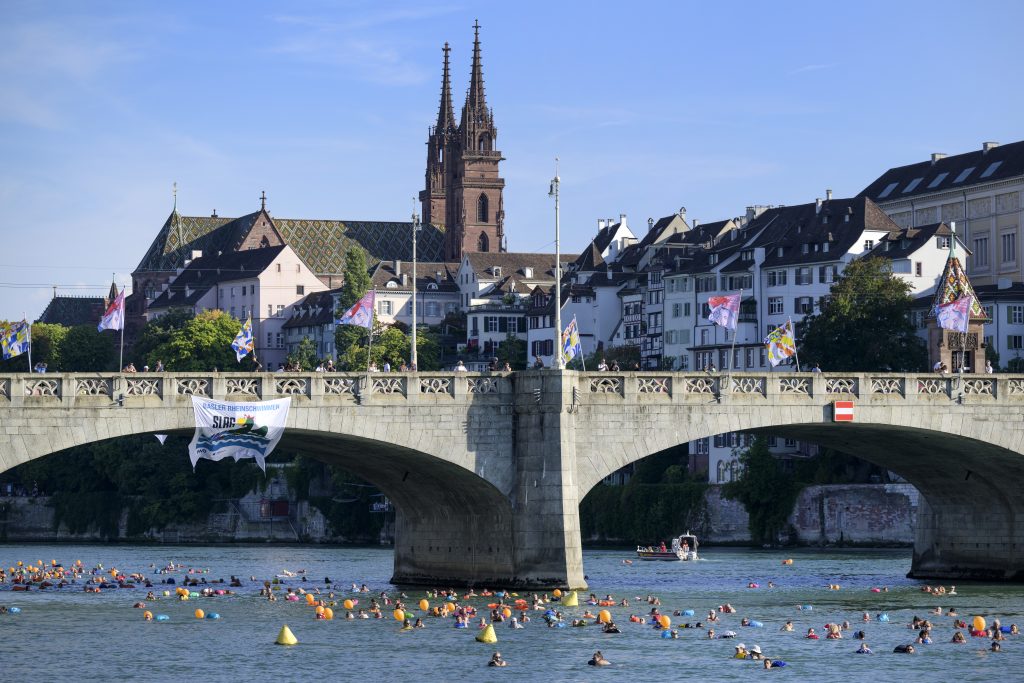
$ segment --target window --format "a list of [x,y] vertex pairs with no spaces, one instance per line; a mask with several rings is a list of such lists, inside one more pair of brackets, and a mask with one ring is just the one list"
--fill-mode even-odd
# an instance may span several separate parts
[[877,197],[878,199],[882,199],[890,195],[892,191],[896,188],[899,183],[895,182],[888,185]]
[[1024,305],[1009,305],[1007,308],[1007,323],[1012,324],[1024,324]]
[[706,345],[708,342],[709,330],[706,328],[701,328],[701,345]]
[[813,297],[796,297],[794,304],[794,309],[795,313],[807,315],[813,312]]
[[1002,161],[995,161],[981,174],[980,178],[987,178],[993,174],[1000,166],[1002,163]]
[[[990,303],[989,305],[983,305],[982,308],[984,312],[985,316],[988,321],[993,321],[993,307]],[[985,345],[990,345],[987,341]]]
[[795,448],[796,446],[796,440],[794,439],[786,438],[784,442],[784,446],[790,448]]
[[745,275],[729,276],[727,283],[728,284],[727,289],[734,290],[739,290],[741,289],[748,290],[752,289],[752,275],[746,273]]
[[973,241],[974,248],[972,257],[973,261],[974,268],[987,268],[989,264],[989,240],[988,236],[978,236]]
[[299,295],[303,295],[305,294],[305,290],[304,285],[296,285],[296,294]]
[[717,254],[710,254],[708,258],[708,261],[710,265],[716,265],[719,261],[719,255]]
[[689,370],[689,355],[684,354],[679,357],[679,369],[683,371]]
[[684,344],[691,344],[691,329],[682,329],[677,331],[676,340],[677,338],[677,343]]
[[231,307],[230,308],[230,313],[231,317],[236,317],[235,314],[235,310],[236,310],[234,306],[233,306]]
[[701,304],[701,316],[706,319],[710,314],[710,304],[706,302]]
[[923,277],[923,263],[919,261],[915,261],[914,267],[915,277]]
[[255,293],[255,284],[251,284],[253,285],[250,285],[250,295],[254,295]]
[[838,266],[836,265],[819,266],[819,282],[825,284],[831,284],[837,279],[838,273]]
[[662,319],[662,313],[653,313],[648,315],[648,330],[652,333],[656,332],[661,329]]
[[648,292],[648,303],[652,305],[656,305],[662,303],[662,298],[663,290],[652,290]]
[[807,285],[812,284],[812,276],[810,267],[800,267],[795,270],[795,285]]
[[766,349],[762,346],[759,351],[759,366],[762,368],[766,366]]
[[499,328],[498,317],[496,316],[484,316],[484,332],[498,332]]
[[477,204],[477,218],[478,222],[485,223],[489,222],[489,203],[486,194],[481,194],[478,199]]
[[936,176],[928,185],[928,189],[933,189],[939,185],[949,174],[948,172],[943,172]]
[[1002,249],[1001,258],[1002,263],[1016,263],[1016,251],[1015,240],[1016,236],[1015,232],[1009,232],[1001,235],[1001,245]]
[[[714,447],[719,448],[724,448],[726,445],[726,435],[720,434],[713,437]],[[723,462],[719,464],[724,464]]]
[[[489,240],[485,232],[479,235],[477,248],[479,252],[489,252]],[[499,274],[496,276],[500,276],[500,272]]]
[[711,275],[709,276],[701,276],[696,278],[696,291],[699,293],[716,290],[716,281],[715,276]]
[[690,317],[691,313],[691,304],[689,303],[684,303],[683,306],[683,315],[686,317]]
[[768,286],[783,286],[787,284],[787,270],[773,270],[768,272]]
[[1020,350],[1024,349],[1024,336],[1020,335],[1007,335],[1007,350]]
[[277,263],[276,266],[276,272],[282,272],[282,265],[281,263]]
[[749,348],[745,350],[745,368],[754,368],[754,349]]
[[773,315],[782,314],[784,313],[784,308],[783,297],[770,297],[768,300],[768,313]]
[[284,337],[283,333],[276,333],[276,348],[284,348]]
[[272,346],[273,338],[273,333],[269,332],[267,334],[267,339],[266,344],[269,349]]
[[426,316],[431,317],[440,317],[441,313],[441,307],[439,302],[430,301],[425,304]]
[[954,184],[963,182],[975,169],[975,167],[970,167],[963,170],[956,178],[953,182]]
[[874,240],[870,239],[866,239],[864,243],[864,249],[865,251],[869,251],[873,249],[874,247]]
[[231,296],[232,298],[235,297],[236,293],[236,289],[235,287],[231,287]]
[[393,310],[393,306],[391,300],[379,300],[378,303],[378,314],[391,315]]
[[682,304],[678,303],[673,303],[671,307],[671,318],[677,318],[681,317],[682,313]]
[[904,194],[912,192],[922,181],[924,177],[918,177],[910,182],[903,191]]
[[[273,317],[273,305],[268,303],[267,308],[267,316],[268,318]],[[269,345],[269,339],[268,341],[268,347]]]
[[807,254],[809,253],[810,245],[806,243],[805,243],[801,245],[801,250],[802,254]]

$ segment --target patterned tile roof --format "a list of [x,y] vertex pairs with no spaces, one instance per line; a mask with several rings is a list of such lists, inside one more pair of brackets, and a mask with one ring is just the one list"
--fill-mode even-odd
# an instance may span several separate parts
[[[368,266],[383,260],[411,260],[412,222],[352,221],[305,219],[271,218],[273,225],[284,240],[317,275],[340,274],[344,269],[344,254],[354,244],[359,244],[367,253]],[[205,255],[236,250],[261,214],[257,212],[239,218],[183,216],[173,210],[135,271],[172,271],[181,268],[194,250],[201,250]],[[418,256],[424,261],[440,261],[443,252],[444,231],[432,225],[424,225],[419,235]]]
[[36,322],[40,323],[59,324],[68,327],[87,324],[97,324],[105,311],[108,301],[102,297],[54,296]]
[[932,311],[940,305],[949,303],[963,296],[968,295],[972,296],[972,304],[969,318],[973,321],[979,320],[983,321],[988,319],[959,259],[951,251],[950,256],[947,260],[946,265],[935,291]]

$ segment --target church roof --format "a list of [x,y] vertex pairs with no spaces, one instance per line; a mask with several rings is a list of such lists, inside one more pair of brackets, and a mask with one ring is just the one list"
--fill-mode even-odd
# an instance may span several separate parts
[[[353,245],[359,245],[366,251],[368,264],[372,265],[382,260],[411,260],[412,222],[352,221],[317,219],[271,218],[272,224],[281,237],[317,275],[340,274],[344,271],[344,253]],[[261,211],[237,218],[196,216],[184,216],[173,210],[134,272],[172,272],[184,266],[194,250],[201,250],[205,255],[235,251],[251,231]],[[443,231],[432,225],[424,225],[419,233],[418,254],[424,261],[440,261],[443,251]]]
[[[417,260],[417,288],[419,292],[429,291],[431,285],[435,285],[434,290],[452,292],[458,291],[458,287],[455,282],[455,274],[458,269],[458,263],[435,262],[429,262]],[[401,272],[396,274],[394,261],[380,261],[375,267],[371,268],[371,279],[373,286],[379,290],[406,291],[411,291],[412,262],[402,262],[401,267]],[[406,285],[401,284],[401,275],[408,276]],[[440,281],[437,280],[440,272]]]
[[251,249],[240,251],[233,251],[201,257],[194,260],[148,305],[150,309],[164,308],[193,305],[218,283],[256,277],[268,267],[285,247],[277,246],[260,249]]
[[932,315],[937,306],[949,303],[963,296],[968,295],[972,297],[972,302],[970,314],[970,319],[983,321],[988,319],[959,259],[955,254],[955,249],[951,249],[943,272],[938,282],[933,300]]
[[104,297],[64,296],[55,295],[47,305],[43,312],[36,321],[38,323],[57,324],[68,327],[87,324],[97,324],[105,312],[108,302]]

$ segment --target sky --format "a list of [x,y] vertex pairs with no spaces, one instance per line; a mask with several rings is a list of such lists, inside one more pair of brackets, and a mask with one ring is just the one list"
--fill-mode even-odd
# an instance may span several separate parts
[[746,205],[808,203],[833,188],[836,197],[854,196],[888,168],[926,160],[931,152],[961,153],[979,148],[983,142],[1024,140],[1024,89],[1020,88],[1019,28],[1024,22],[1024,2],[718,2],[363,2],[5,2],[0,44],[0,319],[38,318],[53,294],[98,296],[129,277],[173,208],[172,183],[182,214],[239,216],[258,210],[260,193],[266,190],[268,211],[279,217],[354,220],[408,220],[423,184],[428,127],[437,119],[443,42],[450,42],[456,117],[468,87],[474,20],[480,21],[487,98],[498,128],[497,147],[504,155],[506,230],[511,251],[554,251],[554,206],[547,194],[556,156],[560,158],[562,251],[580,251],[595,234],[598,218],[626,215],[635,232],[685,206],[689,217],[705,222],[743,215]]

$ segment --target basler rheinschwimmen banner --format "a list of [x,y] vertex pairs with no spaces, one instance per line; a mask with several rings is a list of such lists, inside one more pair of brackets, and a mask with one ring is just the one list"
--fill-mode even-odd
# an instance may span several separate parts
[[290,398],[269,401],[240,403],[220,401],[192,396],[196,425],[196,430],[189,447],[190,458],[194,468],[199,459],[203,458],[218,461],[228,458],[234,459],[253,458],[265,473],[265,459],[273,450],[282,436],[291,402]]

